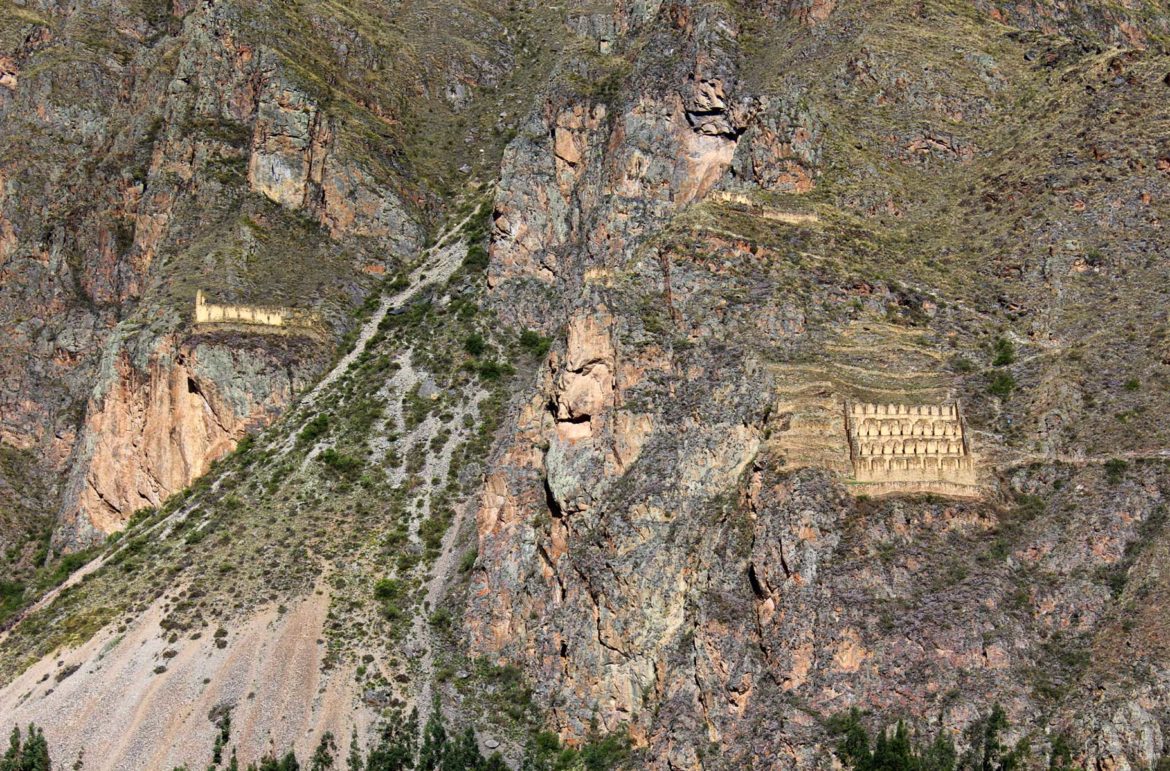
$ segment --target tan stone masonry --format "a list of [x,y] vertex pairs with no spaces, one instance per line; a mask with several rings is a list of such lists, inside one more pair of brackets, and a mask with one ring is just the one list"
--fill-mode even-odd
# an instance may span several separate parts
[[[832,381],[801,378],[780,387],[767,430],[769,441],[781,465],[791,468],[809,467],[822,468],[839,475],[853,494],[872,496],[927,493],[957,497],[979,497],[982,493],[978,480],[978,458],[972,450],[958,402],[906,404],[853,401],[843,397]],[[935,398],[946,398],[939,392]]]
[[315,327],[318,323],[317,315],[291,308],[216,304],[208,303],[202,290],[197,290],[195,304],[195,324],[237,324],[284,328],[292,327],[307,328]]
[[965,496],[978,495],[975,460],[967,442],[959,404],[925,405],[845,403],[846,421],[855,492],[877,494],[927,492]]

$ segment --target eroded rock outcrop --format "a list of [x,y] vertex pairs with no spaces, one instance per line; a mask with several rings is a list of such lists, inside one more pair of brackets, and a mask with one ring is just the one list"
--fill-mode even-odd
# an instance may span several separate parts
[[313,371],[312,343],[304,340],[254,340],[230,334],[195,337],[184,341],[171,336],[158,339],[153,348],[141,352],[133,346],[111,350],[102,368],[102,379],[91,396],[81,441],[63,506],[57,546],[65,549],[88,543],[121,529],[137,509],[157,506],[207,472],[212,463],[233,450],[241,438],[268,425],[309,382]]
[[376,239],[394,254],[404,255],[417,248],[422,239],[422,228],[399,195],[385,183],[386,173],[376,176],[362,168],[362,163],[346,156],[337,146],[337,138],[331,117],[300,89],[283,82],[279,72],[271,67],[261,69],[254,124],[248,163],[248,182],[252,189],[285,207],[310,213],[336,238],[355,236]]
[[[992,482],[985,500],[851,497],[844,474],[833,463],[797,468],[776,452],[776,436],[793,421],[779,392],[791,387],[840,411],[833,382],[850,378],[865,400],[883,401],[902,388],[966,388],[927,359],[948,356],[963,334],[934,300],[915,300],[846,275],[877,253],[840,245],[854,236],[803,211],[830,166],[845,184],[828,195],[851,216],[899,219],[928,204],[917,190],[897,192],[878,168],[914,174],[955,174],[986,161],[987,136],[1010,80],[1006,59],[973,51],[961,56],[978,87],[952,93],[931,66],[913,74],[862,34],[836,74],[821,104],[812,107],[792,81],[786,95],[748,93],[736,69],[739,33],[733,20],[703,3],[675,3],[661,11],[621,96],[603,104],[556,90],[505,155],[491,250],[494,305],[504,319],[563,335],[497,452],[478,510],[479,555],[465,618],[472,651],[526,667],[561,736],[581,740],[592,721],[609,730],[625,724],[657,768],[703,768],[713,755],[729,767],[826,768],[834,763],[822,719],[857,706],[889,721],[911,714],[923,732],[956,739],[1000,701],[1016,726],[1008,740],[1049,728],[1046,711],[1072,688],[1092,689],[1082,655],[1093,639],[1119,639],[1104,574],[1127,565],[1124,547],[1156,513],[1167,480],[1160,470],[1126,504],[1106,504],[1092,460],[1059,467],[1004,460],[1005,425],[989,433],[991,461],[1020,471]],[[1080,763],[1137,769],[1163,752],[1160,691],[1133,698],[1094,696],[1091,717],[1063,721]],[[947,327],[948,340],[883,346],[824,333],[849,306],[865,315],[873,302],[878,315],[915,311],[915,331]],[[824,41],[852,39],[845,3],[769,4],[769,9],[811,28],[809,59]],[[922,118],[912,131],[872,130],[866,117],[847,130],[832,126],[835,98]],[[962,392],[975,403],[980,426],[999,420],[984,384]],[[870,140],[853,167],[825,155]],[[614,27],[592,18],[579,27],[604,43]],[[670,51],[688,65],[671,70],[654,52]],[[836,261],[842,249],[860,261],[848,268]],[[905,11],[925,19],[931,11],[916,4]],[[885,322],[866,315],[866,334]],[[801,266],[782,280],[788,260]]]
[[[734,62],[735,25],[724,13],[705,5],[697,8],[674,6],[666,12],[671,31],[660,31],[662,46],[679,46],[685,53],[670,64],[681,87],[659,92],[648,80],[620,115],[602,103],[558,93],[550,96],[542,113],[533,117],[526,132],[506,149],[495,208],[490,281],[530,299],[517,305],[521,308],[548,308],[548,290],[571,296],[579,285],[579,277],[619,261],[661,221],[702,199],[726,176],[740,139],[755,114],[756,104],[737,95]],[[539,323],[539,314],[512,310],[528,324]]]
[[771,100],[763,100],[758,107],[758,118],[749,125],[738,144],[732,165],[733,179],[728,186],[784,193],[809,193],[815,185],[814,175],[821,161],[819,136],[822,128],[812,116]]
[[[183,9],[148,19],[115,1],[93,11],[105,20],[66,8],[23,11],[14,49],[0,51],[0,114],[6,151],[0,164],[0,265],[6,289],[0,315],[13,332],[0,345],[0,434],[7,445],[39,451],[48,477],[72,479],[57,544],[78,544],[96,536],[79,512],[92,512],[97,529],[106,533],[138,505],[146,505],[188,484],[248,428],[270,420],[295,391],[291,382],[308,375],[336,326],[330,320],[316,344],[300,346],[301,361],[289,362],[290,349],[277,343],[267,352],[245,341],[238,355],[254,361],[209,365],[209,350],[184,350],[176,315],[187,311],[190,281],[230,300],[249,300],[330,311],[361,297],[373,284],[359,270],[383,271],[414,253],[422,239],[422,216],[386,156],[347,140],[357,118],[319,107],[321,92],[314,92],[291,70],[274,40],[231,4]],[[184,357],[208,366],[192,380],[215,404],[203,428],[184,393]],[[127,358],[121,340],[129,335],[144,353]],[[372,120],[381,121],[384,109],[371,103]],[[98,46],[93,24],[111,41]],[[89,397],[100,370],[99,399]],[[94,66],[72,67],[77,55]],[[123,461],[135,471],[121,474]]]

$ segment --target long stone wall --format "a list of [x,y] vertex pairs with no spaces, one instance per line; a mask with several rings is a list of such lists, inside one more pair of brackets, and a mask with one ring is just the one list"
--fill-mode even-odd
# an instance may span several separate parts
[[292,308],[218,304],[208,303],[202,289],[196,293],[195,308],[195,324],[237,324],[284,328],[289,327],[312,327],[315,323],[315,316]]

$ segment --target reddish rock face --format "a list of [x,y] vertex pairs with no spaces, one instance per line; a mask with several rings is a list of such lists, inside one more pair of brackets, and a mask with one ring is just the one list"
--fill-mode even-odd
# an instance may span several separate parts
[[6,88],[10,91],[15,91],[18,83],[19,69],[12,57],[4,56],[0,56],[0,87]]
[[[769,0],[528,3],[173,3],[147,19],[140,5],[106,2],[0,6],[0,509],[0,558],[32,576],[54,513],[58,551],[94,544],[208,472],[248,432],[267,431],[265,444],[215,467],[176,520],[130,539],[142,560],[114,550],[0,638],[0,712],[81,726],[64,746],[129,747],[101,705],[166,717],[174,703],[199,705],[165,729],[145,717],[124,729],[164,767],[196,757],[177,735],[208,738],[212,702],[234,698],[249,753],[270,748],[257,732],[303,747],[314,731],[373,723],[390,704],[428,707],[431,693],[468,723],[516,720],[502,736],[548,727],[573,744],[602,731],[628,732],[646,768],[834,768],[830,717],[857,708],[871,733],[907,719],[917,736],[968,740],[998,702],[1012,721],[1005,743],[1031,738],[1039,768],[1060,736],[1085,768],[1151,768],[1170,753],[1170,639],[1165,622],[1169,424],[1165,201],[1170,200],[1165,9],[1152,3]],[[973,495],[857,494],[844,403],[959,404],[984,477]],[[293,308],[323,320],[320,336],[192,326],[191,304],[198,291],[226,304]],[[357,349],[285,423],[277,420],[317,378],[379,276],[392,276]],[[533,702],[520,719],[499,705],[499,673]],[[442,222],[453,224],[441,249],[420,249]],[[263,705],[232,688],[255,679]]]
[[231,335],[181,342],[172,337],[160,339],[149,356],[145,373],[137,369],[127,351],[119,353],[90,402],[63,509],[61,546],[70,546],[99,539],[123,528],[134,511],[157,506],[204,474],[216,460],[231,452],[242,437],[269,424],[308,382],[303,375],[308,362],[298,362],[290,368],[299,347],[303,355],[310,347],[304,342],[271,346]]
[[[908,204],[879,182],[877,168],[959,176],[987,162],[994,103],[1012,77],[1005,57],[962,54],[981,88],[952,94],[927,62],[913,74],[868,38],[829,76],[803,86],[898,114],[897,130],[878,130],[867,115],[843,129],[843,114],[803,99],[747,95],[732,56],[741,31],[711,8],[674,3],[654,41],[684,60],[673,73],[658,59],[644,65],[651,88],[633,79],[621,112],[599,112],[588,100],[552,102],[507,152],[495,212],[491,271],[494,303],[503,318],[565,335],[500,451],[478,505],[479,554],[465,618],[471,647],[497,661],[524,662],[564,738],[581,740],[592,718],[607,729],[626,724],[660,768],[702,768],[698,747],[710,746],[724,761],[771,768],[824,768],[834,762],[816,719],[856,707],[886,716],[915,715],[931,731],[957,736],[999,700],[1019,725],[1036,725],[1045,686],[1020,673],[1056,647],[1109,637],[1110,593],[1101,582],[1032,583],[1015,572],[1024,563],[1045,574],[1107,569],[1122,559],[1116,538],[1138,521],[1089,499],[1103,492],[1086,466],[1068,472],[1077,495],[1056,492],[1048,472],[1022,473],[985,501],[852,500],[826,469],[795,471],[773,452],[788,389],[824,396],[846,369],[899,374],[857,387],[894,388],[935,367],[884,351],[881,363],[863,364],[865,344],[823,333],[824,307],[869,307],[878,288],[868,279],[835,283],[811,264],[840,253],[842,232],[753,231],[763,220],[816,231],[818,216],[804,211],[834,164],[834,206],[887,223],[916,216],[928,204],[907,190]],[[1159,754],[1150,705],[1167,703],[1165,694],[1127,698],[1112,690],[1091,713],[1058,721],[1078,742],[1077,757],[1119,768],[1149,762]],[[815,29],[808,39],[842,41],[876,17],[831,2],[770,6]],[[1002,22],[1065,28],[1074,12],[1057,6],[1015,4],[998,12]],[[1030,408],[1046,444],[1069,426],[1046,410],[1067,398],[1053,379]],[[808,245],[802,269],[821,278],[777,288],[775,272],[792,242]],[[981,550],[1018,515],[1017,504],[1036,518],[993,558]],[[1124,15],[1093,11],[1093,34],[1132,42]],[[866,147],[850,170],[828,157],[831,141]],[[945,326],[943,301],[924,298],[916,307],[926,327]],[[1167,481],[1159,471],[1137,505],[1149,516]],[[1119,191],[1128,220],[1136,225],[1142,193]],[[1021,270],[996,267],[974,280],[1023,280]],[[1054,217],[1087,213],[1092,205],[1080,198]],[[894,557],[878,558],[883,538],[897,544]],[[920,3],[901,9],[913,19],[930,15]],[[1109,165],[1109,151],[1095,147],[1085,156]],[[1080,258],[1061,264],[1082,276],[1088,261]],[[939,706],[947,692],[963,692],[961,703]],[[1039,488],[1049,503],[1032,511]],[[1138,188],[1158,174],[1153,161]],[[989,446],[993,466],[1006,449]]]
[[809,26],[814,26],[829,19],[837,3],[833,0],[792,0],[789,4],[789,13],[793,14],[803,23]]
[[[75,546],[118,528],[136,507],[152,505],[196,479],[246,431],[267,424],[294,395],[293,383],[317,370],[325,340],[298,346],[303,360],[290,362],[286,340],[246,348],[253,361],[212,367],[190,377],[182,364],[206,363],[208,348],[195,349],[182,342],[193,291],[220,287],[219,296],[334,312],[371,288],[370,276],[411,255],[422,237],[421,218],[381,159],[342,145],[352,125],[324,108],[230,8],[173,9],[190,15],[181,25],[168,18],[145,20],[115,1],[103,33],[117,38],[120,54],[85,71],[66,69],[54,55],[86,47],[86,16],[62,8],[22,27],[14,48],[0,50],[0,121],[6,146],[0,164],[0,266],[6,290],[0,301],[0,320],[14,331],[0,345],[0,433],[7,445],[34,451],[47,461],[40,471],[63,502],[57,544]],[[209,402],[183,391],[189,378]]]

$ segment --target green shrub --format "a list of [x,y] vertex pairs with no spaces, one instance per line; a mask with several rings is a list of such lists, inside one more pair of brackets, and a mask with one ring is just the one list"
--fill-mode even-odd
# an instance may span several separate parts
[[331,470],[346,478],[354,478],[364,465],[361,460],[352,456],[338,452],[332,448],[328,448],[319,455],[318,459]]
[[421,562],[422,554],[412,550],[407,550],[399,553],[395,561],[395,565],[400,574],[404,574],[408,573],[412,570]]
[[630,767],[632,756],[632,745],[627,729],[602,736],[594,726],[590,731],[586,743],[578,747],[562,746],[556,734],[547,730],[530,735],[526,745],[522,768],[537,771],[565,771],[580,769],[584,771],[607,771],[614,769]]
[[548,352],[551,345],[551,340],[530,329],[526,329],[521,334],[519,340],[520,347],[535,359],[543,359]]
[[429,617],[428,622],[430,625],[441,629],[445,629],[449,628],[453,619],[453,615],[449,609],[445,607],[437,608]]
[[486,685],[490,686],[492,706],[510,720],[518,724],[532,716],[533,709],[532,692],[519,668],[513,665],[496,665],[486,659],[480,659],[475,662],[476,675]]
[[463,264],[464,268],[470,272],[481,272],[487,269],[489,265],[489,254],[487,248],[481,244],[475,243],[470,246],[464,259]]
[[144,507],[136,510],[131,516],[126,527],[127,530],[134,528],[152,517],[158,511],[152,507]]
[[313,443],[321,437],[328,431],[329,425],[329,420],[327,415],[323,414],[318,414],[306,424],[298,435],[298,443],[302,445],[307,445]]
[[407,430],[413,430],[427,418],[435,404],[434,400],[423,397],[420,392],[421,384],[416,384],[404,395],[402,409],[405,426]]
[[404,308],[392,313],[388,313],[379,324],[379,332],[386,332],[394,328],[408,328],[417,327],[426,319],[432,308],[432,303],[430,297],[423,297],[414,300]]
[[478,374],[482,379],[490,381],[495,381],[507,376],[511,376],[515,371],[510,365],[492,360],[481,362],[477,370]]
[[976,370],[976,366],[972,361],[962,356],[957,356],[952,359],[951,365],[954,371],[961,373],[970,373]]
[[1015,379],[1010,372],[1004,371],[998,371],[991,376],[988,387],[989,393],[1002,399],[1008,398],[1014,390],[1017,385]]
[[22,604],[25,588],[24,584],[18,581],[4,580],[0,579],[0,621],[2,621],[18,609]]
[[388,578],[383,578],[374,585],[374,597],[381,603],[383,614],[389,621],[400,621],[406,616],[403,606],[407,600],[407,590],[402,581]]
[[53,569],[49,578],[49,586],[55,586],[67,579],[74,572],[88,563],[93,555],[91,550],[85,550],[64,555]]
[[355,436],[364,436],[368,434],[375,424],[384,415],[384,405],[375,398],[357,398],[347,404],[343,414],[348,424],[348,432]]
[[238,457],[242,457],[246,455],[252,450],[255,445],[256,437],[254,434],[248,433],[238,443],[233,453]]
[[483,337],[477,333],[473,333],[464,340],[464,350],[469,354],[476,357],[480,356],[486,351],[487,345]]
[[1115,485],[1121,482],[1128,467],[1128,463],[1123,460],[1114,458],[1108,461],[1104,464],[1104,468],[1106,479],[1109,483]]
[[1140,390],[1141,384],[1139,380],[1135,378],[1131,378],[1124,383],[1124,389],[1128,391],[1136,391]]
[[419,525],[419,536],[428,552],[428,556],[435,557],[441,551],[443,538],[449,525],[451,517],[440,512],[423,520]]
[[1014,344],[1008,339],[1000,337],[996,340],[994,346],[994,357],[992,362],[993,366],[1006,366],[1012,364],[1016,359],[1016,354]]

